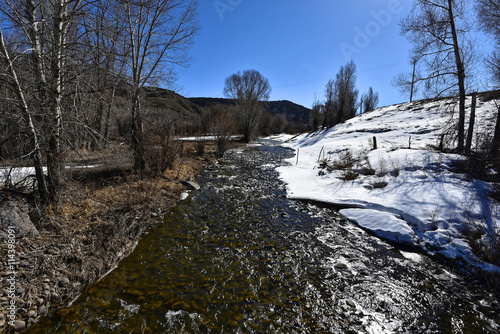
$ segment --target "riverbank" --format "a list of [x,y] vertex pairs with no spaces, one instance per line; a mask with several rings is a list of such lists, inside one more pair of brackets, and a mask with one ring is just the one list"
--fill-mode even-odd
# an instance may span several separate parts
[[[193,180],[197,173],[216,161],[212,154],[207,154],[201,157],[184,157],[177,160],[172,167],[156,178],[140,178],[127,172],[117,173],[115,177],[91,175],[83,181],[71,182],[59,206],[46,208],[44,218],[37,218],[32,202],[14,193],[3,192],[0,198],[0,202],[11,202],[27,213],[38,231],[38,235],[16,238],[15,247],[9,248],[9,244],[2,242],[0,246],[0,278],[2,282],[2,294],[0,298],[0,333],[7,332],[21,331],[27,328],[41,317],[51,313],[75,299],[84,289],[111,270],[134,249],[137,242],[147,230],[162,220],[163,214],[177,204],[186,188],[182,181]],[[9,261],[11,252],[15,261]]]

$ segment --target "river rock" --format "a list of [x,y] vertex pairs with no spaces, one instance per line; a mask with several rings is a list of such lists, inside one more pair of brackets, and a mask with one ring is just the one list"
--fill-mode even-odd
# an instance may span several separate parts
[[63,277],[59,282],[59,286],[61,287],[65,287],[69,285],[70,283],[69,279],[67,277]]
[[335,269],[340,270],[348,270],[349,267],[344,263],[340,262],[342,263],[336,263],[334,266]]
[[14,325],[14,330],[17,331],[22,331],[26,328],[26,324],[25,321],[24,321],[18,320],[20,321],[16,321]]
[[192,190],[198,190],[202,187],[195,182],[191,181],[184,180],[186,181],[182,181],[181,183],[186,186]]
[[44,305],[40,305],[42,306],[38,307],[38,314],[43,316],[47,314],[48,312],[48,310],[46,306]]
[[19,238],[27,236],[38,236],[39,232],[33,224],[28,214],[28,205],[22,202],[11,200],[0,202],[0,239],[8,240],[8,235],[7,231],[9,227],[14,227],[15,233],[15,237]]

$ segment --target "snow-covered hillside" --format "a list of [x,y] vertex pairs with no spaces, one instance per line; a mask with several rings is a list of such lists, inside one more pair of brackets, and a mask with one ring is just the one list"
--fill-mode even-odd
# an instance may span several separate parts
[[[482,262],[477,259],[463,234],[468,224],[480,224],[491,231],[500,229],[500,206],[488,197],[491,185],[457,171],[456,162],[465,160],[463,156],[441,153],[434,149],[439,146],[443,134],[447,134],[444,140],[450,145],[451,134],[456,123],[457,100],[445,99],[434,101],[421,101],[380,108],[372,112],[361,115],[329,130],[297,136],[293,138],[282,136],[283,145],[296,150],[296,157],[289,160],[287,165],[279,168],[280,176],[287,184],[288,196],[293,199],[313,200],[349,207],[339,212],[382,238],[419,247],[429,252],[440,252],[452,258],[460,256],[474,264],[489,270],[500,271],[499,267]],[[478,100],[476,115],[476,134],[492,134],[495,124],[498,100],[485,101],[481,96]],[[373,149],[373,137],[376,137],[378,149]],[[481,144],[481,137],[475,136],[477,145]],[[466,108],[470,109],[471,97]]]

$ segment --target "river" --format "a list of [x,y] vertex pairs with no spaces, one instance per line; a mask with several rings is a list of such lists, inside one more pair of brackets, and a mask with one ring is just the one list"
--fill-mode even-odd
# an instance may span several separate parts
[[500,333],[499,310],[496,300],[471,279],[440,264],[423,254],[395,247],[373,236],[339,216],[336,211],[308,203],[290,201],[275,169],[286,158],[294,155],[291,151],[269,143],[229,151],[217,165],[206,170],[196,181],[202,186],[165,217],[164,221],[143,237],[132,254],[121,262],[117,268],[85,291],[73,304],[38,322],[27,332],[34,333]]

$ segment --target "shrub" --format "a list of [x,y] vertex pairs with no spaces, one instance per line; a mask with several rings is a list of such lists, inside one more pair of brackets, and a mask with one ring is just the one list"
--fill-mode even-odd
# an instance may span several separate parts
[[462,235],[468,242],[472,250],[477,257],[491,264],[500,265],[500,227],[494,223],[494,215],[490,212],[483,213],[483,218],[472,218],[469,214],[466,225],[460,231]]
[[348,149],[341,151],[337,159],[333,161],[333,168],[337,170],[341,170],[352,169],[354,166],[356,162],[351,151]]

